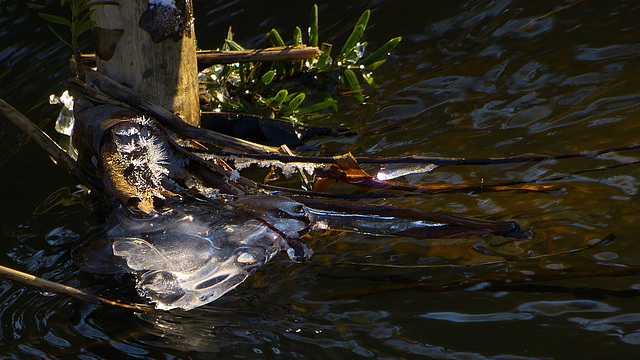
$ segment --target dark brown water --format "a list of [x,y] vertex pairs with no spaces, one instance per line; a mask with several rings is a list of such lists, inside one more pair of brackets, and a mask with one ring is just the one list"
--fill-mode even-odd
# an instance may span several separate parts
[[[440,283],[482,274],[529,274],[566,268],[599,271],[640,262],[638,241],[640,167],[632,165],[603,171],[582,173],[551,184],[558,188],[551,192],[475,192],[377,201],[387,204],[503,220],[516,220],[534,234],[531,241],[502,243],[498,237],[432,241],[347,234],[315,234],[315,256],[307,263],[293,264],[284,256],[278,257],[236,290],[214,303],[193,311],[152,315],[81,303],[0,278],[0,354],[4,358],[169,359],[204,358],[341,358],[564,359],[637,358],[640,353],[640,281],[637,277],[585,278],[533,283],[528,286],[431,292],[414,284]],[[366,106],[346,106],[327,123],[367,130],[358,137],[314,140],[325,156],[348,151],[365,156],[421,155],[495,157],[525,154],[559,155],[638,143],[640,131],[640,5],[635,1],[451,1],[330,1],[320,5],[321,40],[341,45],[359,15],[369,7],[373,13],[365,36],[374,48],[397,35],[404,39],[388,63],[376,71],[381,90],[368,90]],[[80,273],[69,260],[69,249],[96,222],[93,216],[64,192],[74,192],[75,183],[18,130],[3,120],[0,124],[0,238],[0,263],[114,299],[131,295],[126,280]],[[0,2],[0,95],[52,134],[57,108],[47,105],[48,94],[64,90],[68,52],[23,2]],[[310,3],[280,5],[241,1],[226,3],[213,1],[196,3],[196,30],[201,48],[219,47],[230,25],[244,47],[261,45],[262,35],[275,26],[287,38],[295,26],[307,27]],[[598,158],[512,165],[449,167],[403,179],[415,183],[443,182],[476,184],[539,179],[638,159],[640,151],[626,151]],[[484,255],[472,248],[481,245],[494,252],[523,258],[577,248],[614,233],[611,244],[572,254],[488,266],[448,268],[365,266],[350,262],[397,265],[471,264],[501,259],[496,255]],[[41,205],[54,193],[53,208]]]

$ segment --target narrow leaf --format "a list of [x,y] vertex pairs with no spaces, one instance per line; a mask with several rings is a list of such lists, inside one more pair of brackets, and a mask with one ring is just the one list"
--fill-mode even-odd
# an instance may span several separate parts
[[70,48],[74,49],[73,48],[73,46],[59,34],[58,34],[49,24],[48,27],[53,34],[66,45]]
[[384,45],[374,52],[374,53],[360,61],[359,64],[368,67],[372,64],[377,62],[381,60],[389,54],[398,44],[402,39],[401,37],[397,37],[390,40]]
[[292,100],[291,101],[287,107],[287,109],[291,112],[295,111],[305,99],[306,97],[307,96],[303,93],[300,93]]
[[63,17],[49,14],[41,13],[37,14],[42,18],[48,22],[63,25],[71,28],[71,24],[69,20]]
[[32,3],[27,3],[27,6],[32,9],[36,10],[40,10],[45,8],[45,6],[40,4]]
[[375,82],[371,73],[367,73],[361,72],[361,74],[363,78],[368,85],[375,89],[378,89],[379,87]]
[[267,32],[266,38],[267,46],[274,46],[276,47],[285,46],[284,42],[278,31],[276,29],[272,29],[268,34]]
[[347,40],[342,48],[338,57],[339,61],[344,60],[352,50],[353,50],[363,34],[364,28],[362,25],[358,25],[353,31]]
[[76,29],[76,36],[80,36],[83,33],[91,29],[95,23],[93,20],[87,20],[78,25],[78,26]]
[[320,55],[316,64],[316,68],[319,70],[323,70],[327,67],[329,58],[330,58],[330,54],[332,49],[332,45],[331,44],[323,43],[321,47],[321,55]]
[[318,45],[318,8],[317,4],[314,4],[312,8],[309,30],[309,46],[317,47]]
[[245,50],[243,47],[234,41],[232,40],[227,40],[229,39],[225,40],[225,44],[229,47],[229,50],[240,51]]
[[362,93],[360,84],[356,77],[355,73],[350,69],[344,69],[344,77],[346,84],[353,93],[354,96],[358,101],[363,102],[364,100],[364,96]]
[[297,27],[294,29],[293,42],[294,45],[301,45],[303,44],[302,33],[301,29],[298,27]]
[[280,107],[287,96],[288,95],[288,91],[285,89],[282,90],[281,89],[271,101],[270,105],[273,107]]
[[363,13],[356,24],[355,28],[360,25],[364,26],[363,27],[363,30],[366,29],[367,24],[370,17],[370,10],[366,9]]
[[269,85],[272,81],[275,76],[275,72],[272,70],[270,70],[262,76],[261,81],[264,85]]
[[329,97],[322,102],[298,109],[299,113],[302,114],[306,114],[319,111],[328,108],[332,108],[337,105],[337,101],[334,99],[330,97]]

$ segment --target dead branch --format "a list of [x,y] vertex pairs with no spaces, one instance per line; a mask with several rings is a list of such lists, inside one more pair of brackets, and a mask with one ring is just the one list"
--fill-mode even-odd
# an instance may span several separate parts
[[248,153],[279,153],[279,148],[261,145],[190,125],[184,122],[181,118],[148,99],[138,94],[122,85],[95,71],[86,71],[87,84],[75,79],[70,80],[70,86],[76,92],[90,98],[96,99],[103,102],[125,104],[130,107],[154,117],[165,126],[183,137],[197,139],[220,147]]
[[[317,47],[311,47],[301,45],[297,46],[274,47],[263,49],[252,49],[240,51],[202,50],[197,51],[197,58],[199,70],[217,64],[243,63],[250,62],[260,62],[282,60],[293,60],[310,59],[320,56],[321,52]],[[95,54],[82,54],[81,59],[84,66],[91,67],[96,67],[96,61]]]
[[73,176],[77,178],[79,173],[77,167],[76,162],[53,140],[24,115],[4,101],[5,100],[0,99],[0,113],[23,131],[42,148],[47,152],[56,163],[62,166]]
[[78,289],[51,281],[26,273],[3,266],[0,266],[0,276],[1,276],[41,289],[45,291],[64,295],[75,299],[92,303],[115,306],[133,310],[150,311],[154,309],[148,305],[140,304],[127,304],[114,301],[90,294]]
[[[640,149],[640,144],[634,144],[599,150],[575,153],[556,155],[537,155],[489,158],[436,157],[420,156],[388,157],[355,157],[356,161],[361,164],[376,164],[380,165],[395,164],[432,164],[440,167],[458,165],[495,165],[559,160],[572,158],[589,157],[594,157],[615,152]],[[294,162],[303,162],[323,164],[337,164],[335,157],[323,157],[319,156],[311,157],[270,153],[271,154],[241,154],[223,151],[221,152],[199,149],[189,149],[193,152],[210,153],[218,156],[227,157],[235,156],[258,160],[277,161],[285,163]]]

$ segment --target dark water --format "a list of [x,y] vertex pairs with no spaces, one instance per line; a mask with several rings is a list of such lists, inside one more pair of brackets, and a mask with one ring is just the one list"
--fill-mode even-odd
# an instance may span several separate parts
[[[554,183],[555,192],[478,192],[387,200],[380,203],[519,222],[533,233],[532,241],[503,243],[498,237],[432,241],[347,234],[315,234],[313,245],[316,255],[308,263],[294,264],[281,255],[231,293],[212,304],[187,313],[139,314],[125,310],[88,304],[41,292],[12,281],[0,279],[0,353],[3,358],[167,359],[254,358],[345,358],[562,359],[637,358],[640,353],[640,281],[636,277],[584,278],[531,284],[527,286],[433,292],[414,286],[487,274],[526,274],[565,268],[598,271],[640,262],[640,248],[637,244],[640,166],[629,165],[603,171],[581,173]],[[368,90],[367,106],[349,106],[328,120],[329,124],[367,130],[353,139],[315,139],[326,156],[344,152],[372,156],[424,155],[494,157],[528,154],[550,155],[594,150],[638,143],[640,83],[640,5],[635,1],[452,1],[329,1],[320,6],[321,40],[342,44],[360,13],[369,7],[373,13],[365,37],[375,48],[396,35],[404,38],[389,62],[377,71],[381,90]],[[75,183],[18,130],[2,120],[0,124],[0,237],[0,263],[114,299],[131,296],[126,280],[80,273],[69,260],[69,248],[95,224],[94,217],[73,199]],[[66,50],[24,2],[0,2],[0,95],[52,134],[57,109],[47,104],[48,94],[62,92],[68,72]],[[201,48],[219,47],[230,24],[244,47],[260,45],[263,34],[274,26],[290,37],[294,26],[307,27],[310,3],[291,4],[213,1],[196,3],[197,33]],[[638,160],[639,151],[626,151],[598,158],[512,165],[449,167],[403,179],[415,183],[445,182],[474,184],[537,179]],[[472,248],[483,245],[494,252],[523,258],[577,248],[614,233],[612,243],[582,252],[490,266],[448,268],[365,266],[350,262],[402,265],[456,264],[467,265],[501,259],[496,255],[484,255]]]

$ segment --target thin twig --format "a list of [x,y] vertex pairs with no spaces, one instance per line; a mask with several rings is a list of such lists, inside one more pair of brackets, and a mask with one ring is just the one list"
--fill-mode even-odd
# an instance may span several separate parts
[[73,176],[79,179],[79,174],[76,162],[53,140],[43,131],[39,128],[31,121],[17,110],[0,98],[0,113],[23,131],[51,156],[56,163],[62,166]]
[[151,311],[155,309],[150,306],[143,304],[127,304],[114,301],[90,294],[78,289],[51,281],[26,273],[3,266],[0,266],[0,276],[12,279],[21,283],[33,286],[48,292],[51,292],[63,295],[76,299],[96,304],[116,306],[132,310],[145,311]]
[[[549,161],[585,157],[593,157],[613,152],[640,149],[640,144],[628,145],[600,150],[558,155],[537,155],[491,158],[471,158],[449,157],[410,156],[398,157],[355,157],[356,161],[361,164],[377,164],[381,165],[392,164],[432,164],[440,167],[458,165],[493,165],[519,163]],[[284,163],[295,162],[304,162],[322,164],[337,164],[336,158],[332,157],[287,155],[271,153],[267,154],[242,154],[225,151],[220,151],[189,148],[189,151],[196,153],[206,153],[224,157],[235,157],[252,159],[256,160],[279,161]]]

